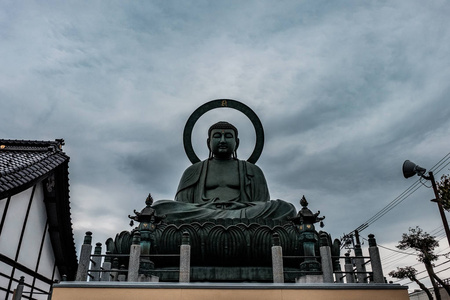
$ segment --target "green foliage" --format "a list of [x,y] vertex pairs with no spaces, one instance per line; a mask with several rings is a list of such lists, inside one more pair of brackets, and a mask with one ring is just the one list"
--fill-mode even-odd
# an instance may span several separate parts
[[396,247],[401,250],[412,249],[418,251],[418,261],[426,263],[430,263],[433,261],[437,260],[438,256],[433,253],[434,249],[439,246],[439,244],[435,237],[425,232],[417,226],[416,228],[409,228],[409,233],[405,233],[402,235],[402,239]]
[[411,281],[415,281],[416,279],[417,270],[414,268],[410,266],[405,266],[407,267],[401,268],[397,267],[397,271],[391,271],[388,275],[394,278],[403,279],[407,278],[411,280]]
[[[402,250],[411,249],[417,251],[417,259],[425,265],[428,274],[430,278],[433,278],[444,287],[450,296],[450,289],[435,273],[433,269],[433,261],[437,260],[438,256],[434,253],[434,249],[439,246],[439,244],[435,237],[425,232],[420,228],[417,225],[416,228],[409,228],[409,233],[405,233],[402,235],[402,239],[396,247]],[[413,268],[408,266],[404,268],[397,268],[397,271],[391,271],[389,275],[398,279],[408,278],[412,281],[416,282],[420,287],[420,288],[426,292],[429,299],[432,300],[433,297],[427,288],[418,280],[416,278],[417,271]],[[432,282],[435,293],[437,299],[441,300],[439,288],[435,281],[432,280]]]
[[447,175],[442,175],[441,180],[436,182],[437,188],[439,195],[439,196],[442,201],[443,208],[448,211],[450,211],[450,177]]

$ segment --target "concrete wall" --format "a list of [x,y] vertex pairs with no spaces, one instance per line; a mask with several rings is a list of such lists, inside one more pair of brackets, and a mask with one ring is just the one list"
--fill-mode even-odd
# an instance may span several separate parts
[[[415,291],[409,295],[410,299],[411,300],[428,300],[428,296],[427,295],[424,291],[420,290],[416,290],[418,291]],[[444,300],[450,300],[450,296],[447,293],[444,288],[441,287],[440,290],[441,299]],[[432,289],[432,286],[429,290],[435,299],[433,287]]]
[[409,300],[407,289],[403,286],[383,284],[368,284],[363,286],[359,284],[320,284],[310,285],[288,284],[204,284],[154,284],[150,283],[134,284],[119,284],[115,283],[109,284],[82,284],[62,283],[54,286],[52,300],[77,300],[81,299],[114,300],[124,299],[143,300],[153,299],[164,300],[208,300],[212,299],[219,300],[250,300],[254,299],[261,300],[287,300],[310,299],[319,300],[323,299],[346,300],[375,299],[394,300]]

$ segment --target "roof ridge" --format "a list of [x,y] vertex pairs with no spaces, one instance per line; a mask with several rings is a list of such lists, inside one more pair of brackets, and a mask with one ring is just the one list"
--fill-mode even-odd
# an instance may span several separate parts
[[62,146],[65,144],[64,139],[55,139],[54,141],[36,140],[30,140],[8,139],[0,139],[0,149],[3,149],[9,146],[15,146],[22,147],[26,146],[33,147],[40,147],[57,146],[57,148],[62,149]]
[[64,139],[56,139],[55,141],[19,140],[8,140],[0,139],[0,178],[27,169],[40,162],[44,162],[55,155],[58,154],[68,158],[68,156],[61,150],[64,143]]

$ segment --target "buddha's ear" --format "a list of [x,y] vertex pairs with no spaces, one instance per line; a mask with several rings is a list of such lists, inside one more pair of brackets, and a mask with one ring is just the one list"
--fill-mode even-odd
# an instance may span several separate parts
[[210,151],[211,151],[210,144],[210,138],[208,138],[207,141],[207,146]]
[[235,152],[237,150],[240,142],[239,138],[236,138],[236,143]]

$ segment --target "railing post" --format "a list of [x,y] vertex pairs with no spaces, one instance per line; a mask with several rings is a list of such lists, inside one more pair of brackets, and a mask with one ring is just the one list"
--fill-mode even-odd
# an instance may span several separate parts
[[328,236],[326,233],[322,233],[320,237],[320,245],[321,243],[320,250],[321,261],[323,276],[323,282],[326,283],[332,283],[334,282],[333,271],[333,265],[331,257],[331,250],[329,245],[328,244]]
[[87,231],[85,236],[83,245],[82,245],[80,253],[80,257],[77,272],[75,281],[87,281],[87,277],[90,263],[90,259],[92,248],[91,241],[92,243],[92,232]]
[[362,253],[361,245],[360,244],[356,244],[354,249],[355,255],[355,263],[357,272],[356,276],[358,280],[358,283],[367,283],[367,272],[365,267],[364,260]]
[[282,248],[280,244],[280,240],[279,235],[278,233],[274,233],[273,236],[273,245],[271,249],[272,253],[272,260],[273,278],[273,282],[276,283],[284,283],[283,260]]
[[368,236],[369,246],[369,252],[371,263],[373,275],[373,282],[376,283],[384,283],[384,278],[381,261],[379,250],[377,246],[376,240],[373,234],[369,234]]
[[[91,271],[92,277],[92,281],[100,281],[100,274],[102,257],[100,256],[94,256],[92,259],[92,266]],[[96,247],[94,249],[94,255],[101,255],[102,250],[101,243],[96,243]]]
[[48,292],[47,300],[51,300],[52,298],[53,290],[53,286],[51,286],[50,289],[49,294]]
[[12,300],[20,300],[22,299],[22,295],[24,287],[24,276],[21,276],[18,284],[16,290],[15,288]]
[[125,265],[121,265],[119,270],[118,281],[122,281],[120,282],[126,281],[127,277],[127,276],[126,272],[123,271],[126,271]]
[[102,267],[103,271],[104,270],[101,274],[100,280],[103,281],[111,281],[110,274],[111,274],[110,271],[105,271],[106,270],[111,270],[111,255],[110,257],[111,252],[107,250],[106,254]]
[[189,234],[188,232],[184,232],[182,236],[182,244],[180,247],[180,265],[179,282],[188,283],[190,280],[190,257],[191,247],[189,243]]
[[355,282],[354,278],[353,265],[349,253],[345,253],[345,266],[344,264],[345,271],[346,283],[353,283]]
[[336,261],[334,264],[334,271],[335,281],[339,283],[344,283],[344,273],[342,273],[341,265],[340,264],[338,259],[336,264]]
[[139,231],[135,231],[133,235],[133,239],[132,244],[130,248],[129,267],[128,268],[128,281],[131,282],[137,282],[138,280],[139,275],[140,257],[141,250],[140,241],[140,233]]
[[115,257],[112,261],[111,272],[110,276],[111,280],[109,281],[118,281],[119,273],[118,274],[119,268],[119,261],[117,257]]

